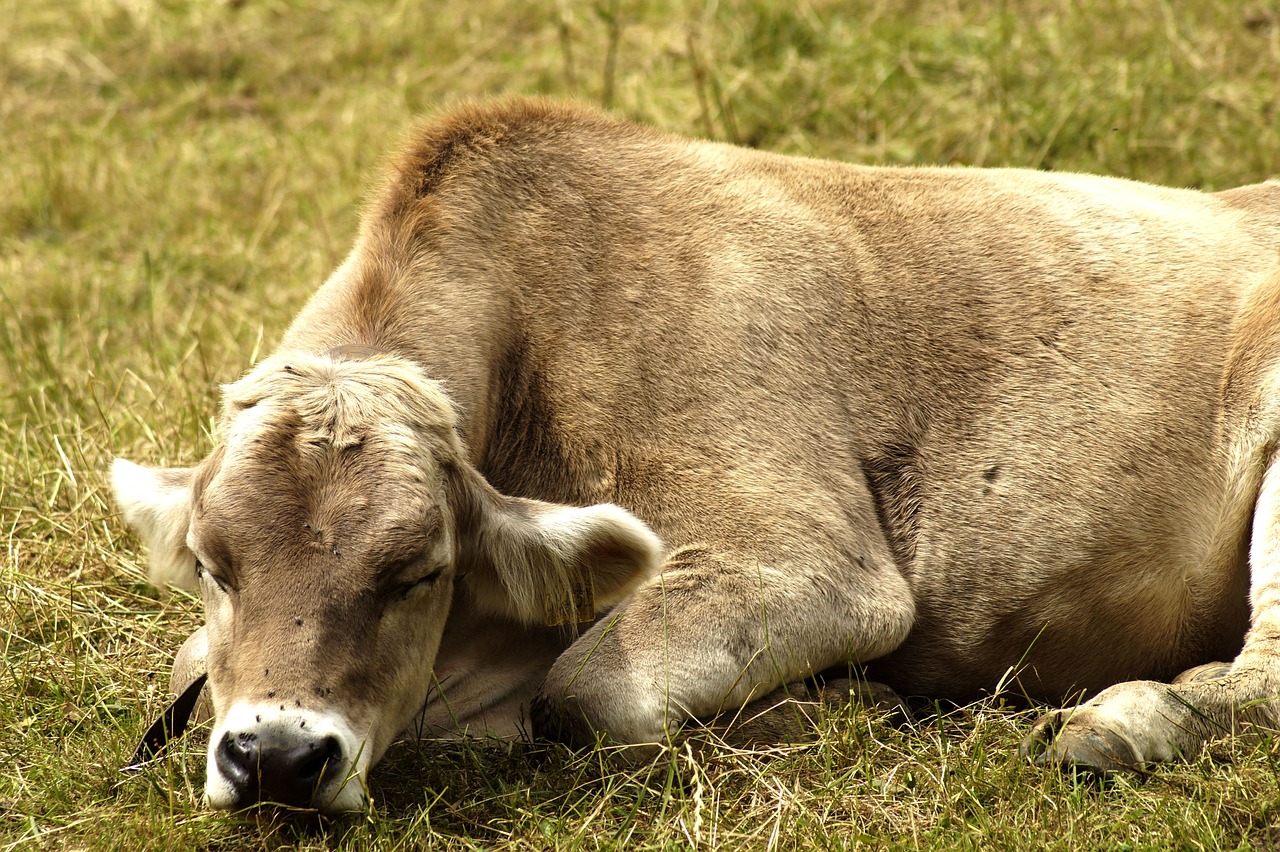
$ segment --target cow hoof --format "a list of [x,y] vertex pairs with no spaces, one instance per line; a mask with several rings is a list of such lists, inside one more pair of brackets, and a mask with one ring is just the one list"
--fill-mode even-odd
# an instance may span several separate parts
[[596,731],[578,706],[576,701],[570,700],[555,702],[539,691],[530,704],[530,714],[531,732],[533,739],[560,743],[576,750],[593,747],[601,738],[601,734]]
[[825,704],[832,707],[835,703],[834,698],[842,692],[846,695],[845,701],[877,712],[884,713],[892,724],[900,726],[910,722],[912,715],[909,705],[897,692],[887,685],[878,682],[842,678],[826,681],[822,688],[822,697]]
[[735,711],[726,712],[706,723],[702,728],[713,733],[720,742],[733,748],[747,749],[786,744],[797,744],[813,740],[827,709],[850,701],[848,681],[843,684],[836,682],[819,690],[803,683],[794,683],[781,687]]
[[1223,662],[1213,662],[1194,667],[1183,672],[1173,679],[1172,684],[1199,683],[1220,679],[1231,672],[1232,664]]
[[553,702],[540,694],[531,702],[530,711],[531,732],[533,739],[560,743],[574,750],[581,750],[602,746],[605,759],[617,769],[626,770],[640,766],[653,760],[663,748],[659,743],[643,743],[625,744],[610,739],[608,734],[593,727],[573,701],[562,703]]
[[895,724],[901,724],[910,718],[907,704],[890,688],[882,684],[845,678],[833,678],[816,685],[798,682],[786,685],[734,712],[725,713],[705,724],[704,728],[714,733],[719,740],[730,747],[741,748],[799,744],[813,741],[818,735],[822,722],[830,713],[843,711],[850,704],[884,714]]
[[654,761],[662,751],[664,746],[658,743],[651,743],[620,745],[612,744],[605,740],[606,747],[603,751],[610,764],[616,769],[625,771],[646,765]]
[[1087,774],[1101,779],[1142,772],[1143,764],[1132,744],[1122,735],[1117,732],[1072,718],[1076,710],[1057,710],[1039,720],[1020,746],[1020,754],[1041,766],[1055,766],[1066,772]]

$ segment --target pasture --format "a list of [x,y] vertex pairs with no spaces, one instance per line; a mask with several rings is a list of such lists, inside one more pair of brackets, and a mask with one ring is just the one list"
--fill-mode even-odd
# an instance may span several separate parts
[[870,163],[1016,166],[1106,174],[1213,190],[1280,176],[1280,10],[1276,0],[973,0],[795,0],[564,0],[341,3],[337,0],[0,0],[0,761],[0,848],[558,849],[563,848],[1280,848],[1280,739],[1268,732],[1215,744],[1193,762],[1100,786],[1029,766],[1015,752],[1036,714],[1011,711],[998,698],[902,728],[858,708],[830,713],[813,743],[746,752],[694,733],[642,768],[619,770],[602,750],[582,754],[546,745],[398,745],[373,773],[370,812],[329,822],[215,814],[201,806],[205,743],[198,731],[142,773],[121,774],[137,738],[165,702],[169,662],[182,639],[202,621],[197,599],[161,596],[144,581],[144,557],[112,508],[105,473],[114,454],[156,464],[192,464],[209,451],[219,389],[270,349],[296,309],[348,250],[363,194],[383,157],[417,117],[462,99],[517,93],[580,97],[666,130],[790,153]]

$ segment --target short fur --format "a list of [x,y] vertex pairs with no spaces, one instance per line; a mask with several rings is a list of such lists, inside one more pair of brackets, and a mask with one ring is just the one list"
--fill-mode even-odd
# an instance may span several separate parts
[[[1270,616],[1270,568],[1258,569],[1278,519],[1254,513],[1280,427],[1275,405],[1280,182],[1209,194],[1096,177],[1011,170],[858,167],[675,138],[579,107],[523,100],[457,110],[415,131],[367,207],[353,252],[296,318],[276,354],[230,390],[223,433],[263,443],[243,483],[283,489],[263,515],[288,534],[259,555],[264,565],[298,550],[300,532],[271,508],[315,497],[274,432],[234,400],[295,362],[330,376],[320,353],[351,344],[390,354],[352,362],[352,382],[382,382],[401,367],[414,377],[378,393],[378,429],[410,424],[419,393],[457,426],[418,424],[408,431],[429,444],[412,476],[365,480],[335,506],[364,505],[342,535],[364,542],[420,485],[457,539],[438,553],[468,585],[467,605],[508,618],[561,617],[590,581],[598,602],[630,597],[565,650],[549,671],[534,708],[543,731],[582,742],[601,730],[624,742],[654,742],[679,721],[709,715],[831,666],[860,663],[897,690],[965,701],[1008,683],[1016,695],[1055,701],[1237,655],[1254,620],[1244,656],[1270,642],[1256,627]],[[346,607],[375,580],[359,572],[325,585],[349,619],[317,634],[314,654],[368,654]],[[1117,713],[1160,743],[1175,737],[1165,715]],[[325,419],[300,407],[283,419],[295,444]],[[270,606],[315,609],[312,592],[293,585]],[[646,580],[656,546],[640,518],[667,544],[662,574]],[[356,702],[373,673],[334,687],[342,702]],[[1218,687],[1224,714],[1259,690]],[[439,604],[425,646],[431,658],[448,604]],[[211,682],[218,708],[217,640],[211,618]],[[140,499],[121,493],[128,518],[144,518]],[[334,466],[325,482],[351,487]],[[296,646],[271,638],[286,661]],[[249,619],[248,589],[235,617]]]

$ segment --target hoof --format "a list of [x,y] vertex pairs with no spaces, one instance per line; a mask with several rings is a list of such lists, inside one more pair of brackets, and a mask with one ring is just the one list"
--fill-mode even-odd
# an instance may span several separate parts
[[530,706],[530,723],[533,740],[556,742],[575,750],[587,749],[597,744],[598,736],[583,714],[568,702],[553,702],[540,691],[534,698]]
[[832,707],[836,702],[832,696],[840,694],[841,689],[847,695],[846,702],[856,704],[861,707],[886,714],[888,721],[895,726],[903,726],[912,720],[912,713],[908,704],[898,693],[887,685],[872,681],[837,679],[827,681],[822,688],[822,696],[825,704]]
[[909,721],[910,715],[905,702],[890,688],[882,684],[846,678],[834,678],[815,684],[797,682],[786,685],[734,712],[727,712],[705,724],[704,728],[713,732],[726,744],[739,749],[808,743],[816,739],[823,721],[831,712],[841,712],[851,704],[883,713],[893,725]]
[[1213,662],[1194,667],[1183,672],[1173,679],[1172,684],[1199,683],[1220,679],[1230,673],[1232,667],[1230,663],[1218,662]]
[[1139,773],[1143,772],[1143,763],[1132,744],[1121,734],[1086,722],[1079,718],[1072,719],[1073,711],[1060,710],[1049,714],[1037,723],[1021,745],[1020,754],[1041,766],[1055,766],[1066,772],[1083,773],[1102,778]]
[[610,738],[607,733],[594,729],[573,700],[555,703],[540,694],[531,702],[530,711],[531,734],[535,741],[556,742],[576,751],[581,751],[603,746],[601,753],[606,761],[615,769],[626,771],[653,761],[662,750],[661,743],[620,743]]
[[713,733],[723,743],[733,748],[748,749],[780,745],[805,743],[813,739],[826,709],[834,704],[845,703],[849,700],[848,689],[812,690],[803,683],[793,683],[777,689],[763,697],[755,700],[736,710],[723,713],[704,724],[702,728]]

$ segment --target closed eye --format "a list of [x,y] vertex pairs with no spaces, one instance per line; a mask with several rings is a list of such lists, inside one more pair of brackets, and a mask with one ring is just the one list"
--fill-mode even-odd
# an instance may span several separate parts
[[209,570],[198,557],[195,563],[197,578],[206,578],[213,582],[218,589],[225,594],[231,593],[232,588],[229,582],[215,573]]
[[434,586],[443,572],[443,568],[437,568],[413,580],[396,586],[393,591],[393,595],[399,599],[404,600],[412,593],[418,590]]

